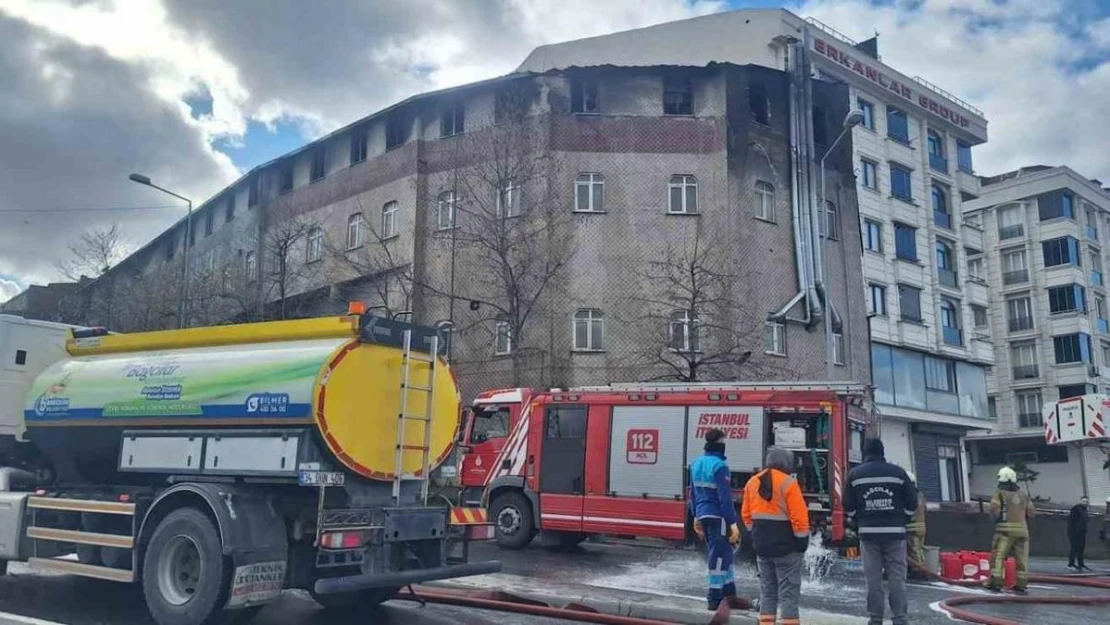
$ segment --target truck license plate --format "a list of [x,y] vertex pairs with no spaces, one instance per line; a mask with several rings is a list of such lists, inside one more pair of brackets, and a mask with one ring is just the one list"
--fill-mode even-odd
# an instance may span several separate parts
[[342,486],[345,482],[345,474],[341,472],[309,471],[298,471],[298,481],[300,486]]

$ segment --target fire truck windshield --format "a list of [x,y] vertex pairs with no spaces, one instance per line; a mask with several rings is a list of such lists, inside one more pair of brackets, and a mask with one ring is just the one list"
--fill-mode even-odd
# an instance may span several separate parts
[[470,443],[481,443],[490,439],[506,437],[509,432],[510,408],[506,406],[475,406],[472,412],[473,420]]

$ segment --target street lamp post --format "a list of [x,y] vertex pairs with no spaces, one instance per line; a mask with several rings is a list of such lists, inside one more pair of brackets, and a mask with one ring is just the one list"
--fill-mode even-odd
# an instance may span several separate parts
[[178,328],[183,328],[187,326],[186,315],[187,311],[186,306],[188,295],[189,265],[189,247],[192,225],[191,215],[192,209],[192,203],[190,199],[151,183],[150,177],[132,172],[128,178],[132,181],[156,189],[186,202],[187,206],[187,215],[185,233],[185,239],[183,243],[183,247],[181,284],[179,288],[178,317]]
[[831,294],[829,275],[828,250],[828,240],[829,232],[828,213],[826,209],[825,168],[825,161],[843,138],[849,134],[852,129],[863,121],[864,113],[856,108],[848,112],[842,123],[842,128],[839,134],[820,160],[819,173],[819,190],[820,196],[817,214],[826,220],[824,240],[820,242],[822,270],[824,278],[824,290],[826,373],[825,377],[829,382],[834,379],[833,373],[835,352],[833,340]]

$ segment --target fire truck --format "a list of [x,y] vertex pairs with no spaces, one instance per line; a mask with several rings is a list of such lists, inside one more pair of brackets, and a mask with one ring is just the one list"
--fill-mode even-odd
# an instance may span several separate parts
[[502,548],[521,549],[539,535],[545,545],[574,546],[593,534],[687,542],[694,538],[686,504],[689,464],[701,454],[705,432],[714,427],[725,431],[734,498],[739,507],[743,486],[760,469],[767,446],[778,445],[794,452],[796,474],[811,513],[811,523],[829,545],[845,545],[846,537],[842,498],[848,471],[862,461],[863,439],[874,424],[870,391],[865,385],[815,382],[809,383],[764,383],[623,384],[542,391],[520,388],[482,392],[467,410],[460,436],[459,472],[463,505],[486,505],[495,524],[497,542]]

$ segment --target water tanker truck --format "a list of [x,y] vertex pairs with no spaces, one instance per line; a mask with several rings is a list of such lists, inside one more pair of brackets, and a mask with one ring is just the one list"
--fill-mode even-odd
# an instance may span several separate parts
[[[195,625],[245,619],[288,588],[306,589],[327,609],[362,608],[384,601],[407,584],[499,571],[498,562],[469,563],[455,556],[448,537],[491,536],[483,519],[429,502],[429,475],[450,453],[459,423],[459,393],[436,330],[360,313],[347,316],[120,335],[0,315],[0,573],[13,561],[25,561],[34,569],[141,585],[153,619],[160,625]],[[451,523],[458,518],[469,520],[469,527]]]

